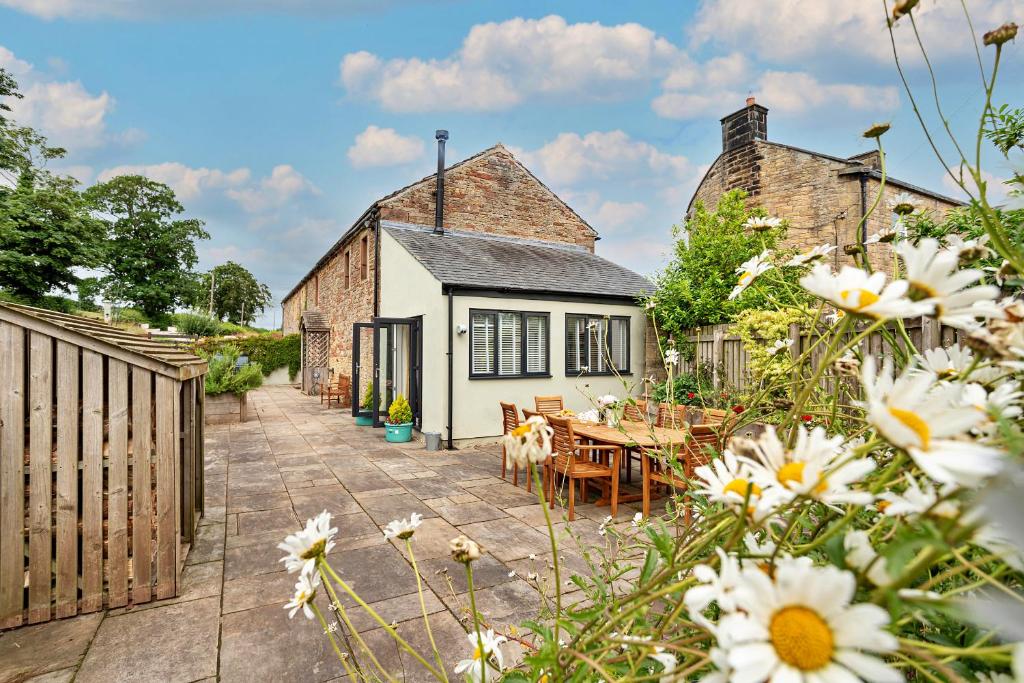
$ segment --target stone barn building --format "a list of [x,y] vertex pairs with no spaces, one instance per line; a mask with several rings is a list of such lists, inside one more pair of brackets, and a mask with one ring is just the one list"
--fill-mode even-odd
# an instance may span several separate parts
[[[380,425],[389,404],[401,392],[413,405],[415,427],[459,440],[501,434],[499,399],[532,408],[534,395],[563,394],[569,407],[585,408],[582,391],[604,393],[623,390],[618,376],[642,371],[646,319],[636,299],[652,287],[647,279],[594,254],[597,232],[514,157],[501,143],[446,168],[443,159],[445,132],[439,130],[439,171],[373,202],[282,300],[284,333],[298,332],[305,311],[318,311],[330,321],[329,382],[350,375],[356,415]],[[369,410],[357,406],[372,380],[375,386]]]
[[[907,194],[918,209],[934,212],[940,216],[963,203],[954,199],[900,180],[887,174],[883,199],[860,233],[856,228],[877,195],[881,176],[878,152],[873,151],[844,158],[767,140],[767,109],[750,97],[743,108],[722,118],[722,151],[702,179],[688,206],[687,216],[698,201],[713,209],[723,192],[735,189],[745,190],[749,194],[748,205],[762,207],[772,215],[788,220],[789,228],[784,246],[805,249],[824,244],[837,246],[832,258],[836,266],[852,262],[844,253],[846,246],[862,244],[867,237],[893,225],[895,218],[891,208],[896,195]],[[868,245],[872,263],[883,267],[891,264],[889,244]]]

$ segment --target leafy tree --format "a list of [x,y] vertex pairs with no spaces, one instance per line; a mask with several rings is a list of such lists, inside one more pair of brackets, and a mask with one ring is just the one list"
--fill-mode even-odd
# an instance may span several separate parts
[[196,240],[209,238],[201,220],[177,218],[184,210],[169,186],[138,175],[123,175],[89,188],[84,195],[97,210],[106,216],[110,238],[104,258],[104,270],[108,273],[102,279],[103,290],[108,298],[130,304],[142,310],[149,320],[160,321],[177,305],[188,299],[194,277],[192,270],[197,261]]
[[749,288],[739,299],[729,300],[729,294],[737,282],[736,269],[744,262],[767,249],[774,249],[785,233],[784,227],[774,228],[765,232],[755,232],[743,227],[747,217],[765,214],[761,209],[747,210],[745,203],[746,194],[739,189],[723,194],[713,211],[700,202],[695,204],[692,216],[683,227],[674,226],[675,252],[670,263],[657,279],[655,318],[662,332],[673,335],[696,326],[729,322],[740,310],[765,307],[766,298],[761,290],[764,285]]
[[252,273],[239,264],[229,261],[201,275],[199,280],[200,284],[194,295],[193,306],[199,310],[207,310],[210,304],[211,285],[213,290],[213,314],[220,320],[226,319],[232,323],[243,324],[262,312],[272,300],[271,292],[268,286],[259,282]]

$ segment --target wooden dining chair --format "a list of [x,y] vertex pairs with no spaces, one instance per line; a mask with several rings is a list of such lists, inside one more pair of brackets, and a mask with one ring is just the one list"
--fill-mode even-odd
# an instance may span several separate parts
[[337,402],[339,408],[347,406],[348,401],[351,397],[351,381],[349,377],[345,375],[339,375],[336,382],[333,386],[329,382],[320,385],[320,397],[321,405],[326,399],[328,408],[330,407],[332,402]]
[[524,421],[528,420],[532,417],[536,416],[545,417],[542,413],[525,408],[522,409],[523,417]]
[[558,413],[564,409],[564,403],[561,395],[552,395],[550,396],[535,396],[535,404],[536,412],[544,414]]
[[680,405],[674,406],[668,403],[659,403],[655,426],[673,429],[683,429],[686,425],[686,406]]
[[[684,442],[661,449],[642,449],[642,513],[644,517],[649,517],[652,486],[666,486],[674,490],[686,490],[696,468],[710,461],[721,442],[721,435],[715,425],[690,427]],[[668,461],[682,459],[683,477],[679,476]],[[691,511],[688,503],[684,503],[685,511],[685,520],[689,522]]]
[[[587,482],[591,480],[608,490],[612,515],[617,514],[618,492],[618,471],[615,456],[619,450],[619,446],[603,444],[584,445],[578,442],[574,434],[571,420],[548,415],[547,419],[553,431],[552,440],[552,457],[548,479],[550,507],[554,508],[555,479],[558,474],[569,481],[568,492],[568,518],[571,522],[575,517],[575,502],[576,480],[581,480],[581,498],[584,504],[587,500]],[[610,465],[592,461],[591,454],[605,452],[612,456]]]
[[[507,435],[515,429],[520,426],[520,422],[517,409],[515,405],[510,403],[499,402],[502,411],[503,431],[503,435]],[[502,454],[501,475],[502,479],[506,479],[507,468],[507,457],[506,448],[503,442],[502,449]],[[514,485],[518,486],[518,464],[512,463],[511,467],[513,475],[513,481]],[[527,481],[529,485],[529,477],[527,474]]]
[[723,423],[730,417],[730,411],[723,409],[704,408],[703,413],[702,424]]

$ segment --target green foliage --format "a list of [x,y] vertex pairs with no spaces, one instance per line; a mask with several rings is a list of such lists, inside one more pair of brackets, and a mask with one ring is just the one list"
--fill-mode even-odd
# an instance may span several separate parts
[[0,287],[35,303],[53,290],[68,291],[79,282],[75,268],[96,266],[99,262],[104,231],[103,224],[89,214],[88,207],[75,188],[75,181],[33,169],[22,169],[13,188],[0,185]]
[[741,312],[736,317],[732,330],[738,334],[749,355],[749,367],[754,382],[775,381],[786,374],[791,364],[791,356],[788,349],[772,354],[771,349],[775,341],[784,340],[790,337],[789,326],[809,316],[810,312],[794,308],[760,310],[750,309]]
[[210,238],[200,220],[176,218],[184,209],[169,186],[137,175],[124,175],[87,189],[85,195],[95,209],[106,216],[110,237],[105,250],[103,267],[107,273],[102,279],[103,289],[108,298],[129,303],[141,309],[154,322],[185,301],[193,290],[191,270],[197,262],[195,240]]
[[287,367],[290,379],[294,380],[300,368],[300,334],[282,335],[278,333],[267,333],[265,334],[253,335],[227,342],[216,339],[203,340],[197,344],[197,348],[210,352],[229,345],[237,349],[241,355],[247,355],[250,361],[260,364],[265,377],[279,367]]
[[1019,107],[1011,110],[1008,104],[1004,104],[992,111],[989,123],[985,130],[985,137],[1006,156],[1014,147],[1024,149],[1024,108]]
[[212,395],[227,393],[241,394],[261,386],[263,381],[262,369],[258,363],[250,363],[240,368],[235,367],[239,354],[239,350],[232,345],[224,345],[214,353],[207,353],[200,350],[200,355],[207,359],[209,367],[205,382],[206,393]]
[[[705,365],[700,368],[697,373],[681,373],[673,378],[673,390],[672,395],[675,403],[685,405],[701,405],[704,399],[713,395],[714,391],[712,379],[711,368]],[[663,382],[656,385],[652,393],[653,400],[660,403],[668,400],[668,382]]]
[[126,323],[141,324],[150,322],[143,312],[133,308],[123,308],[114,312],[113,316],[116,321]]
[[394,425],[407,424],[412,422],[413,416],[411,407],[407,399],[402,394],[398,394],[389,407],[389,412],[388,423]]
[[[773,249],[785,235],[785,226],[764,232],[752,232],[742,226],[749,216],[766,215],[762,209],[747,210],[744,191],[735,190],[723,194],[713,211],[700,202],[695,204],[692,216],[682,228],[674,228],[676,239],[673,259],[657,279],[655,319],[662,333],[679,337],[684,330],[701,325],[728,322],[742,309],[764,307],[767,299],[760,289],[764,284],[751,288],[735,301],[727,298],[737,282],[736,269],[744,262],[766,249]],[[795,270],[790,276],[796,278]]]
[[368,383],[360,404],[360,408],[364,410],[373,410],[373,394],[374,386],[373,382]]
[[204,337],[211,337],[219,334],[220,326],[219,321],[204,315],[195,313],[180,313],[173,316],[175,326],[179,332],[186,335]]
[[213,314],[219,319],[226,319],[233,323],[243,323],[258,316],[272,300],[269,287],[259,282],[246,268],[232,261],[228,261],[199,276],[192,303],[197,309],[209,308],[211,285],[213,290]]

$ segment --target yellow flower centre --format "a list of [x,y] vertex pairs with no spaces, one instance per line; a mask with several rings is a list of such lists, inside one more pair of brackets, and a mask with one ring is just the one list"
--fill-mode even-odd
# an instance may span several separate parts
[[531,425],[527,424],[522,424],[511,431],[512,436],[517,437],[521,437],[526,435],[531,430]]
[[303,590],[297,594],[297,601],[301,604],[309,601],[311,597],[310,593]]
[[759,496],[763,490],[755,483],[751,483],[746,478],[737,478],[728,483],[723,489],[723,493],[733,492],[742,497],[746,497],[748,489],[752,496]]
[[770,639],[779,658],[784,662],[802,671],[813,671],[823,668],[831,661],[834,650],[834,640],[832,632],[827,623],[813,610],[800,606],[790,606],[780,610],[773,615],[769,627]]
[[[878,294],[862,288],[850,290],[841,290],[840,295],[845,305],[857,312],[879,301],[880,298]],[[849,300],[855,293],[857,304],[852,304]]]
[[928,423],[918,415],[912,411],[902,409],[893,407],[888,407],[889,414],[913,432],[918,437],[921,450],[928,450],[930,441],[930,429]]
[[876,503],[876,507],[879,512],[884,513],[887,508],[891,505],[891,501],[883,500]]
[[[779,469],[777,476],[778,481],[785,486],[792,482],[800,485],[804,484],[803,477],[806,463],[797,461],[788,463]],[[820,493],[826,490],[827,486],[824,477],[814,488],[814,493]]]
[[478,645],[475,649],[473,655],[473,660],[480,660],[483,655],[483,648]]
[[313,544],[310,548],[300,555],[301,559],[308,560],[319,556],[324,552],[326,545],[326,539],[320,539]]
[[753,277],[753,275],[750,271],[746,271],[739,276],[739,284],[744,284],[745,282]]

